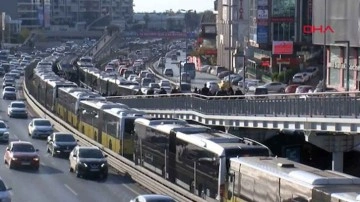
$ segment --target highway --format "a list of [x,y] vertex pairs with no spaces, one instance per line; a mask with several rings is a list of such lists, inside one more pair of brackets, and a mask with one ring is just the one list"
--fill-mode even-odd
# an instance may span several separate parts
[[[76,178],[75,174],[69,173],[68,158],[52,158],[46,151],[46,140],[34,140],[28,136],[27,127],[31,119],[18,119],[8,118],[7,113],[7,107],[11,101],[3,100],[1,103],[0,117],[8,124],[10,133],[10,141],[18,140],[31,141],[39,151],[41,165],[39,171],[19,170],[10,170],[3,162],[0,166],[0,173],[7,186],[13,188],[12,193],[14,202],[46,202],[50,201],[55,202],[76,202],[81,201],[96,202],[100,201],[107,202],[119,201],[123,202],[127,202],[139,194],[149,193],[134,182],[128,177],[121,176],[110,171],[107,181],[101,181]],[[0,151],[5,152],[7,144],[1,144]],[[30,117],[35,117],[33,112],[29,111]]]
[[[184,51],[180,51],[181,54],[178,57],[177,61],[171,60],[171,54],[170,56],[168,52],[166,55],[166,61],[165,68],[170,68],[172,69],[174,73],[174,77],[167,77],[168,79],[178,83],[179,81],[180,75],[179,66],[175,63],[178,63],[182,61],[185,61],[185,56],[186,56]],[[210,74],[198,72],[196,72],[196,76],[194,80],[191,81],[192,88],[198,87],[196,88],[201,89],[207,81],[215,81],[220,82],[220,80],[215,76]],[[158,61],[154,63],[154,66],[158,72],[162,72],[162,68],[159,68],[158,65]]]

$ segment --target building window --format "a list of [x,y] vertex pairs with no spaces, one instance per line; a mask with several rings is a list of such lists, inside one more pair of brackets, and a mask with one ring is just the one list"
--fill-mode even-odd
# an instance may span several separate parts
[[330,48],[330,57],[329,80],[329,84],[333,86],[337,86],[339,85],[341,80],[340,75],[340,69],[342,65],[341,63],[342,59],[341,54],[341,49],[340,47],[332,46]]
[[295,17],[296,11],[295,13],[295,9],[296,1],[294,0],[274,0],[276,1],[272,1],[272,17]]
[[278,23],[273,23],[273,40],[276,41],[292,41],[294,40],[295,32],[295,24],[293,23],[280,22]]

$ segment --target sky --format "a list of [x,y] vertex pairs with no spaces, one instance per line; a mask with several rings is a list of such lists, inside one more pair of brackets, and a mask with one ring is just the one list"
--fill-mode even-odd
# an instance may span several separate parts
[[188,10],[191,9],[198,11],[213,10],[214,4],[214,0],[134,0],[134,11],[137,12],[153,12],[154,10],[157,12],[161,12],[172,9],[172,10],[176,11],[180,9]]

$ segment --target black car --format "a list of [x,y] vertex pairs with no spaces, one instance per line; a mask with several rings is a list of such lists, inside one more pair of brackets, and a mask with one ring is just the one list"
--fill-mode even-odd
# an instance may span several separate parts
[[72,150],[77,146],[77,141],[72,134],[60,132],[53,132],[47,139],[47,152],[49,152],[53,157],[59,155],[69,155]]
[[108,165],[106,157],[98,147],[84,147],[76,146],[70,154],[69,158],[70,166],[70,172],[75,172],[77,177],[88,177],[93,176],[98,177],[102,179],[106,179],[108,175]]

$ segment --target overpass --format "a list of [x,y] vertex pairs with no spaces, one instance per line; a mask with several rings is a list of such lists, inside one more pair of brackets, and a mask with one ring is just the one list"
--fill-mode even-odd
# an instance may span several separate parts
[[197,38],[197,34],[192,32],[184,33],[186,32],[130,32],[124,31],[123,36],[129,38],[167,38],[171,39],[188,38],[193,38],[193,39]]
[[42,35],[47,38],[70,38],[74,39],[81,38],[79,39],[88,38],[99,38],[103,35],[103,31],[69,31],[66,30],[62,31],[42,31],[41,34]]
[[[349,93],[331,93],[313,94],[291,95],[280,95],[258,96],[253,95],[240,97],[229,96],[223,97],[208,97],[195,94],[189,94],[173,96],[165,95],[141,96],[113,97],[107,97],[109,101],[120,102],[134,108],[142,110],[155,117],[168,118],[177,118],[195,121],[207,125],[223,126],[228,130],[233,127],[238,128],[249,128],[303,130],[307,141],[333,154],[333,170],[342,171],[343,167],[343,152],[350,151],[360,144],[360,92],[351,92]],[[263,139],[267,138],[265,133]]]

